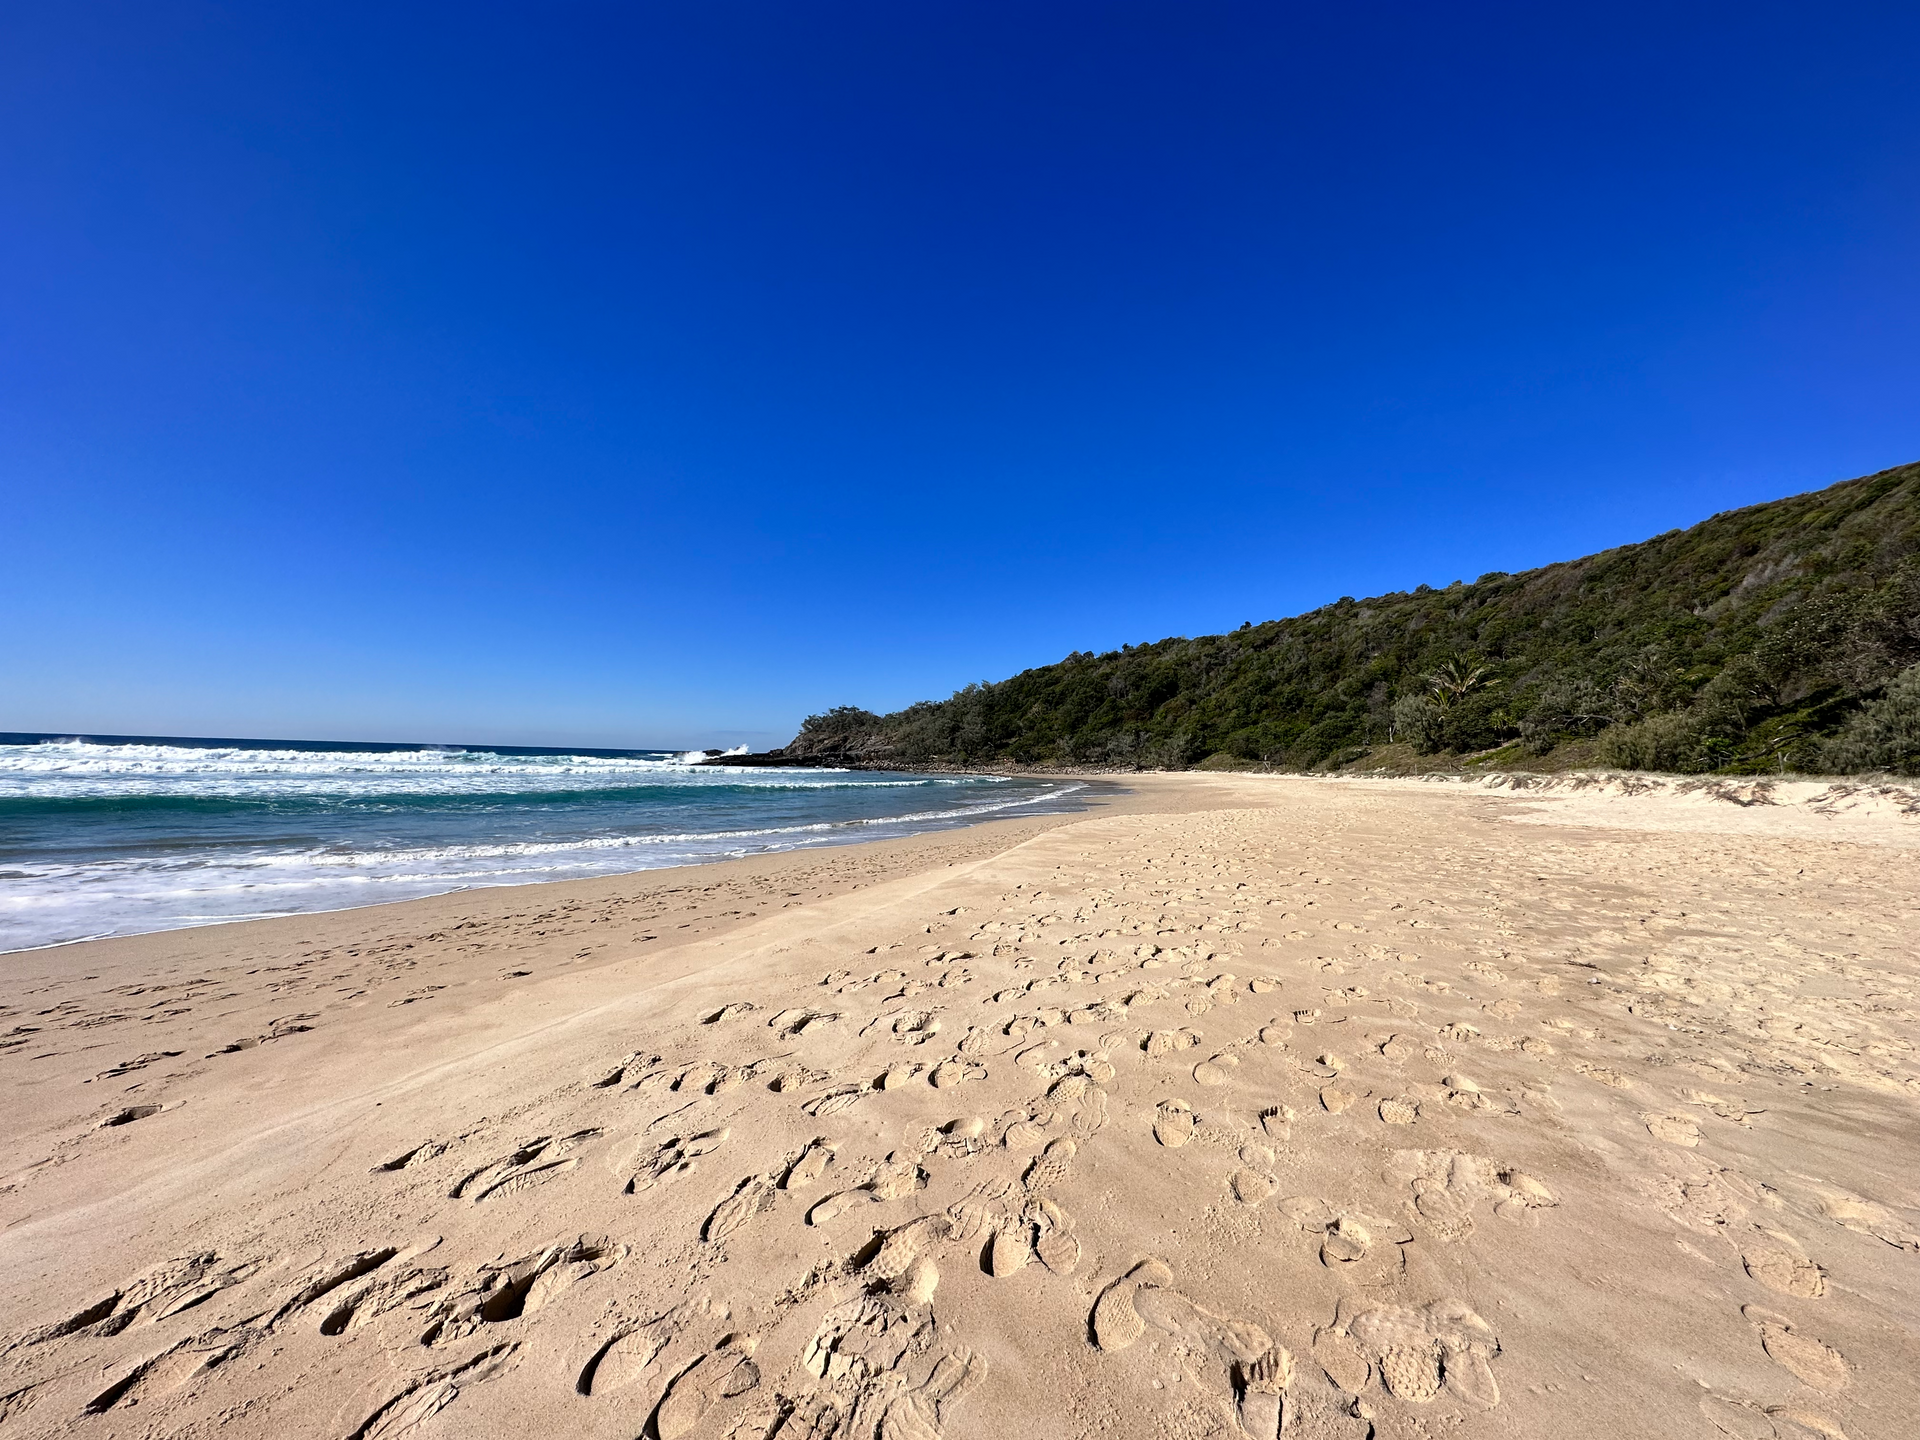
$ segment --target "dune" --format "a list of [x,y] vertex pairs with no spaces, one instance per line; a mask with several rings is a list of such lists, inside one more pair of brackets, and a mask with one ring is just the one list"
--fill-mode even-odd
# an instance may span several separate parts
[[8,956],[0,1039],[0,1440],[45,1435],[764,1437],[1041,1437],[1910,1436],[1920,1393],[1920,808],[1903,788],[1373,781],[1196,774],[1138,777],[1087,814],[1006,821],[902,841],[112,940]]

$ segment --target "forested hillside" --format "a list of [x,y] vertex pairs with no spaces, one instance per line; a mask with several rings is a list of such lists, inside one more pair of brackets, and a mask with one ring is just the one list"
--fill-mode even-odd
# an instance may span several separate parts
[[1557,754],[1620,767],[1680,771],[1920,771],[1920,465],[1908,465],[1811,493],[1721,514],[1683,531],[1535,570],[1333,604],[1300,616],[1192,639],[1173,638],[1098,655],[1086,653],[882,717],[849,706],[807,719],[787,758],[873,765],[1024,763],[1158,768],[1257,761],[1293,768],[1351,764],[1388,745],[1423,756],[1501,753],[1500,760],[1529,764]]

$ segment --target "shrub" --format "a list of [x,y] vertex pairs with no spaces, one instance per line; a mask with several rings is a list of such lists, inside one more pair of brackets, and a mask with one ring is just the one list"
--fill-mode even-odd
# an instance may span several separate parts
[[1402,696],[1395,703],[1393,709],[1393,737],[1412,745],[1417,752],[1424,754],[1432,753],[1442,748],[1446,730],[1447,714],[1430,696],[1416,693]]
[[1908,775],[1920,774],[1920,664],[1897,675],[1880,698],[1862,707],[1824,747],[1820,756],[1826,768],[1840,773],[1879,770]]
[[1606,698],[1589,678],[1560,676],[1550,681],[1542,688],[1538,700],[1519,726],[1527,750],[1537,755],[1547,754],[1561,737],[1590,735],[1607,724],[1610,719]]
[[1691,712],[1664,712],[1630,725],[1615,725],[1602,732],[1598,746],[1597,757],[1603,765],[1624,769],[1677,772],[1703,768],[1700,762],[1703,737],[1700,718]]

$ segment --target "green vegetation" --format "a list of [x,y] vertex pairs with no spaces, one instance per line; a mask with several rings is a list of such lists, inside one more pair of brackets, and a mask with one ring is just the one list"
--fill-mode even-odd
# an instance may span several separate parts
[[1331,605],[1295,618],[1067,659],[884,716],[846,706],[808,719],[786,756],[872,765],[1013,763],[1166,768],[1265,764],[1298,769],[1348,766],[1386,749],[1418,757],[1485,756],[1507,766],[1577,759],[1625,768],[1734,773],[1799,771],[1920,773],[1920,465],[1908,465],[1804,495],[1720,514],[1687,530],[1527,572]]

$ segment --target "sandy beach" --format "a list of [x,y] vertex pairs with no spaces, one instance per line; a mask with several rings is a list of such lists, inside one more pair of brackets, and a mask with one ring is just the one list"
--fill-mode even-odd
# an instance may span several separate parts
[[1920,822],[1910,791],[1803,784],[1472,784],[1187,774],[1133,777],[1090,810],[866,845],[104,941],[0,957],[0,1436],[564,1436],[931,1440],[939,1436],[1408,1437],[1908,1437],[1920,1406]]

